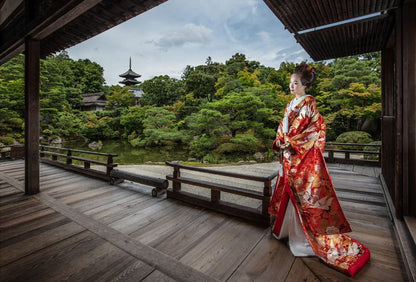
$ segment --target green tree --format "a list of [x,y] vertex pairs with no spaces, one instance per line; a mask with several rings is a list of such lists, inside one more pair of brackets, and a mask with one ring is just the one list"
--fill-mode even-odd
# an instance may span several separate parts
[[134,102],[134,94],[128,90],[131,88],[127,87],[129,86],[123,87],[116,85],[110,87],[110,93],[107,97],[107,104],[106,108],[111,109],[109,110],[118,109],[122,109],[127,108],[133,104]]
[[143,138],[137,138],[130,141],[133,146],[157,146],[166,145],[174,143],[178,143],[187,142],[188,137],[185,133],[178,130],[178,125],[176,122],[176,118],[175,114],[162,107],[154,107],[146,110],[145,118],[143,120]]
[[141,99],[141,105],[153,105],[159,107],[166,105],[171,105],[177,101],[184,93],[184,89],[183,82],[173,78],[171,78],[167,75],[161,75],[145,81],[140,85],[144,93]]

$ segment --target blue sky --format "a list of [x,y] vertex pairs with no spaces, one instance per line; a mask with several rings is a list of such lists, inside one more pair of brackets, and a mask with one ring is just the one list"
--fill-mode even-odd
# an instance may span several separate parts
[[213,61],[223,63],[237,52],[245,54],[249,60],[255,60],[266,66],[278,68],[282,61],[299,62],[303,60],[312,60],[309,56],[296,41],[262,0],[170,0],[136,17],[67,50],[72,59],[88,58],[104,67],[104,76],[108,85],[117,84],[120,80],[119,75],[127,70],[130,56],[132,60],[132,69],[142,75],[140,82],[158,75],[168,75],[172,77],[179,78],[187,65],[195,66],[205,63],[207,57],[211,56]]

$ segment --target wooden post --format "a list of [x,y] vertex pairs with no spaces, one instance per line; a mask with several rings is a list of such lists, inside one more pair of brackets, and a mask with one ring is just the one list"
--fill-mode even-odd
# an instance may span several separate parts
[[25,119],[25,194],[35,194],[39,192],[40,181],[39,178],[39,162],[40,158],[39,153],[39,139],[40,135],[39,110],[39,86],[40,64],[40,41],[27,38],[25,40]]
[[416,1],[404,1],[402,13],[402,84],[402,91],[403,95],[402,106],[402,123],[403,127],[402,142],[403,147],[402,156],[402,182],[403,216],[416,216],[416,207],[415,205],[416,197],[416,115],[415,111],[416,105],[416,20],[415,16],[416,10]]
[[333,163],[334,161],[334,153],[331,149],[329,152],[328,150],[328,162]]
[[270,201],[271,191],[271,180],[268,180],[264,182],[264,186],[263,193],[264,197],[262,203],[262,214],[266,216],[268,216],[268,209]]
[[214,206],[215,205],[219,204],[220,198],[220,191],[215,190],[211,190],[211,202]]
[[72,160],[71,158],[72,154],[72,150],[68,149],[66,161],[66,164],[70,165],[71,163],[72,165]]
[[[173,177],[175,179],[179,178],[180,176],[180,170],[178,166],[174,166]],[[173,191],[176,192],[181,190],[181,183],[175,182],[173,182]]]
[[108,176],[110,176],[112,169],[113,171],[113,165],[112,167],[113,161],[113,157],[111,154],[107,156],[107,164],[108,164],[106,168],[107,177]]

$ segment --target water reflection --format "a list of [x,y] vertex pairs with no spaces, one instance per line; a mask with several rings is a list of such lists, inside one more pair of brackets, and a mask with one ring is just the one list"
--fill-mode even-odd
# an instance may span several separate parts
[[89,151],[93,151],[105,153],[112,153],[119,155],[113,160],[119,164],[142,164],[150,161],[153,162],[161,162],[177,160],[180,161],[185,161],[189,158],[187,149],[183,147],[179,146],[152,147],[144,148],[133,147],[131,144],[125,141],[115,141],[111,140],[109,141],[103,141],[102,147],[96,150],[93,150],[88,147],[88,143],[84,143],[68,142],[63,144],[63,147],[67,148],[78,149]]

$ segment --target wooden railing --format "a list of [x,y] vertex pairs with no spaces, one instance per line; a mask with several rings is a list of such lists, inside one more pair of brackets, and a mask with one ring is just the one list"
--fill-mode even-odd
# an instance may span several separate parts
[[[325,159],[328,163],[335,163],[352,164],[370,166],[381,166],[381,144],[367,144],[347,143],[327,142],[325,149],[326,154]],[[336,146],[348,146],[358,148],[353,150],[349,149],[340,149],[330,148]],[[365,147],[373,147],[377,148],[377,151],[364,151],[363,148]]]
[[17,159],[24,158],[24,145],[2,145],[4,146],[0,146],[0,160],[13,159]]
[[[166,162],[167,165],[173,167],[173,174],[165,177],[172,182],[172,189],[167,189],[167,197],[184,201],[193,204],[246,219],[265,226],[269,225],[270,218],[268,213],[268,209],[272,190],[271,184],[273,179],[277,176],[277,172],[267,177],[256,176],[252,176],[244,174],[213,170],[204,168],[187,166],[169,162]],[[234,178],[263,182],[263,192],[256,191],[222,184],[184,177],[181,177],[181,170],[187,170],[200,172],[208,174],[213,178],[218,175]],[[227,202],[221,200],[221,192],[224,192],[254,199],[262,200],[261,212],[257,209],[233,203]],[[205,197],[181,190],[181,183],[207,188],[211,190],[211,198]]]
[[[110,154],[95,152],[74,149],[62,148],[50,146],[41,146],[40,153],[41,161],[53,165],[69,170],[84,174],[107,181],[111,181],[111,171],[118,165],[113,162],[113,158],[117,156],[117,154]],[[91,168],[91,164],[107,167],[105,172]],[[84,157],[86,154],[88,158]]]

